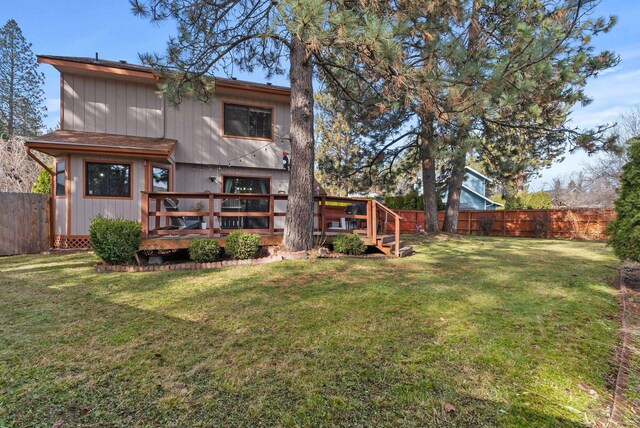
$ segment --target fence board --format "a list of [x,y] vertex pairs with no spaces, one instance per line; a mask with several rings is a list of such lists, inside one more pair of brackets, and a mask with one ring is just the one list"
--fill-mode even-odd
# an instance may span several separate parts
[[2,207],[0,218],[0,256],[20,254],[37,253],[50,249],[50,208],[49,195],[24,193],[8,193],[0,192],[0,207]]
[[[552,209],[550,210],[514,210],[460,211],[457,224],[457,233],[466,234],[482,234],[479,224],[481,219],[488,218],[494,219],[490,235],[495,236],[536,237],[535,225],[547,218],[548,226],[546,236],[550,238],[589,239],[606,239],[605,231],[607,224],[615,218],[615,211],[611,209]],[[415,233],[423,228],[424,216],[423,211],[407,210],[394,210],[402,216],[400,227],[401,233]],[[441,227],[444,219],[444,211],[439,211],[438,218]],[[387,226],[390,232],[394,232],[394,225],[390,223]]]

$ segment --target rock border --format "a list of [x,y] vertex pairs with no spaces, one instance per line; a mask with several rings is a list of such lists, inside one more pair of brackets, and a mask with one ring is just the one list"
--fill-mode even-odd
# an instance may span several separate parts
[[250,266],[274,263],[286,260],[305,259],[309,259],[309,254],[306,250],[299,252],[279,252],[279,254],[260,258],[241,260],[228,260],[206,263],[188,262],[157,265],[110,265],[103,263],[98,263],[94,266],[94,270],[99,273],[106,272],[151,272],[162,271],[185,270],[218,269],[217,268],[237,266]]

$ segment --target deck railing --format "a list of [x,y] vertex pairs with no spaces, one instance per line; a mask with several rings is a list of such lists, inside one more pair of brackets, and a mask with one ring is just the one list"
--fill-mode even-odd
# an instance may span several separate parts
[[[264,235],[281,235],[284,231],[284,220],[287,210],[288,194],[238,194],[199,192],[142,192],[142,203],[141,224],[144,238],[192,235],[202,235],[212,237],[224,236],[236,230],[241,230]],[[370,243],[375,245],[379,234],[390,216],[396,220],[395,253],[398,254],[400,216],[376,201],[371,199],[322,196],[315,196],[314,201],[314,235],[319,237],[347,233],[355,233],[369,239]],[[164,201],[172,198],[170,211]]]

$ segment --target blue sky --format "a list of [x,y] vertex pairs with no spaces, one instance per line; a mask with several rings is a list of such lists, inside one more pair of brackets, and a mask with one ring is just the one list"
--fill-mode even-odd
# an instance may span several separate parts
[[[25,36],[33,45],[34,53],[71,56],[93,56],[97,50],[101,58],[138,62],[138,52],[163,51],[167,38],[174,30],[173,25],[169,23],[157,25],[133,16],[127,0],[65,0],[53,1],[31,0],[0,0],[0,24],[11,18],[17,21]],[[602,35],[594,40],[595,48],[613,50],[621,56],[622,62],[614,69],[606,72],[588,83],[587,92],[594,100],[588,107],[576,107],[571,116],[572,123],[579,126],[591,127],[601,123],[612,123],[621,114],[640,101],[640,0],[603,0],[596,13],[603,16],[616,15],[619,19],[618,25],[608,34]],[[542,177],[533,180],[530,187],[535,190],[544,187],[554,176],[561,176],[580,169],[583,163],[589,161],[589,157],[582,152],[566,156],[566,160],[542,172]],[[53,67],[42,64],[41,69],[46,75],[45,91],[47,99],[48,115],[47,124],[52,127],[58,123],[59,113],[59,75]],[[264,73],[257,72],[250,75],[238,74],[239,78],[264,82]],[[287,76],[277,76],[271,80],[276,84],[288,85]]]

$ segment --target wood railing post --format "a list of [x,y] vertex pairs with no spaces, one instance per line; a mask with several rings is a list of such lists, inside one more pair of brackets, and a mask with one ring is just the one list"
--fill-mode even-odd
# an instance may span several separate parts
[[395,217],[395,253],[396,257],[399,257],[400,253],[399,242],[400,244],[400,218],[397,214]]
[[[159,199],[155,199],[155,212],[161,211],[161,200]],[[160,227],[160,216],[155,215],[155,227],[156,229]],[[168,218],[165,218],[165,227],[167,224]]]
[[372,238],[371,227],[372,217],[371,211],[372,213],[372,201],[368,201],[366,206],[367,226],[367,238],[371,239]]
[[142,235],[144,239],[148,238],[149,233],[149,196],[147,192],[142,192],[141,211],[141,221]]
[[378,206],[377,208],[377,203],[374,199],[374,201],[372,201],[372,243],[375,245],[377,242],[377,214]]
[[275,224],[275,199],[273,194],[270,194],[269,199],[269,235],[273,235],[274,234]]
[[214,206],[215,200],[214,195],[210,193],[209,195],[208,216],[208,220],[209,224],[208,225],[209,237],[213,237],[214,235]]

